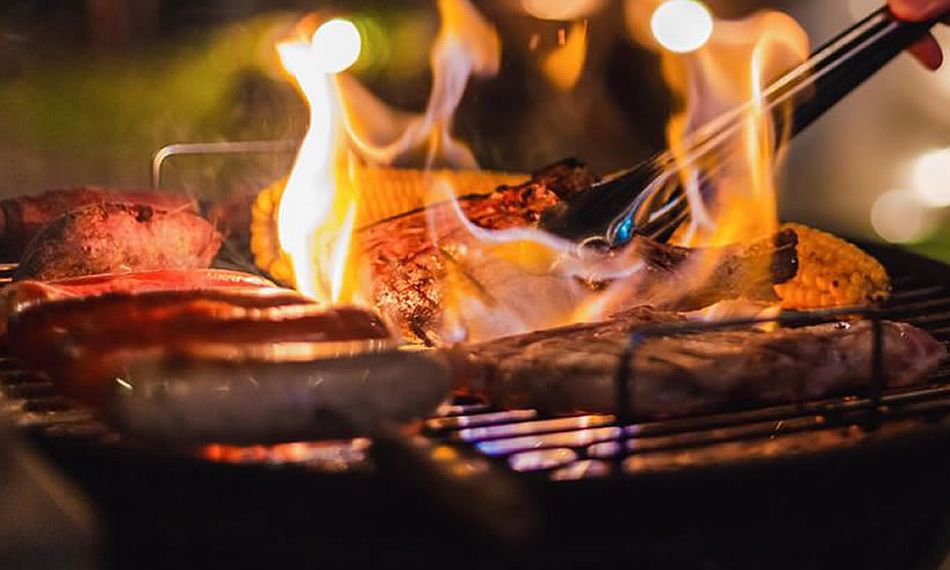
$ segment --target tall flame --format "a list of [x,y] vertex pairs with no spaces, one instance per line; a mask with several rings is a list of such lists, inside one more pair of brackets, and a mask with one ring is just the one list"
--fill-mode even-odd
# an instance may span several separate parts
[[292,261],[296,286],[302,292],[321,301],[336,303],[355,301],[356,290],[345,283],[350,240],[357,201],[349,187],[338,183],[338,176],[345,146],[341,107],[334,76],[354,63],[359,54],[360,36],[355,27],[345,20],[332,20],[321,25],[309,40],[302,39],[281,43],[277,48],[283,65],[294,78],[309,107],[310,123],[285,187],[278,210],[278,235],[281,246]]
[[[681,111],[671,118],[667,131],[669,146],[676,159],[680,184],[685,188],[690,205],[690,221],[673,237],[682,244],[693,247],[717,246],[747,242],[774,234],[778,228],[776,174],[789,133],[776,131],[776,114],[788,115],[791,109],[772,109],[765,104],[764,89],[781,72],[805,60],[808,52],[808,37],[791,17],[777,12],[762,12],[740,21],[716,20],[709,40],[693,53],[683,54],[661,49],[664,74],[681,104]],[[710,154],[696,153],[696,141],[705,135],[730,123],[735,125]],[[697,263],[688,269],[696,281],[705,279],[717,260],[711,255],[699,257]],[[772,269],[764,263],[756,270],[764,274]],[[722,316],[714,311],[710,316]]]
[[438,7],[441,19],[441,26],[431,51],[432,86],[426,109],[422,114],[396,113],[353,80],[343,83],[347,128],[352,141],[366,161],[376,164],[391,164],[413,150],[424,146],[426,151],[426,167],[433,167],[438,161],[455,168],[474,169],[479,165],[469,148],[454,138],[451,133],[454,114],[460,103],[471,76],[492,76],[499,72],[501,45],[495,28],[466,0],[439,0]]
[[[787,133],[775,133],[772,110],[765,107],[762,94],[765,84],[781,71],[807,57],[808,38],[794,20],[783,14],[768,11],[740,21],[717,21],[710,42],[693,54],[685,56],[664,53],[664,71],[672,87],[683,103],[683,110],[672,119],[668,128],[668,142],[677,159],[682,181],[695,199],[693,225],[683,240],[690,245],[721,245],[769,235],[775,231],[777,223],[774,177]],[[738,129],[734,129],[721,150],[709,158],[712,162],[696,163],[691,144],[704,127],[719,126],[736,117],[735,109],[741,109]],[[707,188],[697,188],[699,179],[707,180]]]
[[[764,105],[763,88],[776,74],[805,58],[808,48],[807,37],[790,17],[777,13],[763,13],[741,22],[716,22],[710,32],[698,24],[699,39],[678,37],[677,52],[664,51],[664,71],[683,107],[669,124],[669,143],[676,159],[679,179],[689,197],[692,216],[675,237],[683,245],[700,247],[747,243],[773,234],[778,227],[774,176],[785,134],[774,132],[773,111]],[[644,285],[649,279],[635,250],[603,255],[532,229],[485,230],[470,223],[446,190],[442,195],[452,206],[429,210],[430,234],[438,243],[440,236],[451,236],[451,241],[437,244],[452,258],[445,295],[446,338],[475,340],[585,320],[602,319],[630,304],[673,301],[683,293],[678,286],[658,289]],[[722,124],[736,120],[732,140],[716,153],[696,161],[693,150],[697,131],[710,123]],[[676,282],[699,285],[712,277],[719,266],[716,249],[677,269]],[[733,301],[706,316],[719,316],[720,311],[754,313],[764,310],[760,305]],[[771,264],[765,259],[753,272],[770,272]],[[478,284],[476,292],[459,284],[475,280]],[[678,3],[693,8],[700,3],[690,0]],[[454,269],[456,264],[465,264],[462,277]],[[688,43],[694,52],[681,54]],[[598,282],[602,287],[583,286]]]
[[[466,0],[438,0],[442,24],[431,53],[432,88],[425,112],[411,113],[392,109],[343,71],[357,58],[359,37],[355,30],[338,20],[326,23],[311,37],[279,45],[281,59],[310,106],[310,126],[284,190],[278,216],[280,246],[292,259],[298,289],[328,303],[362,302],[369,298],[361,282],[362,269],[354,232],[364,196],[356,190],[359,169],[393,163],[422,148],[427,168],[439,163],[459,168],[477,167],[472,151],[452,136],[453,117],[471,77],[498,72],[501,45],[494,27]],[[691,45],[692,53],[663,52],[663,70],[682,103],[682,110],[669,122],[669,144],[677,160],[677,176],[689,196],[692,220],[677,231],[675,239],[683,245],[706,246],[745,242],[775,233],[777,223],[774,175],[785,134],[774,132],[773,111],[764,105],[763,86],[778,72],[805,57],[808,40],[792,19],[778,13],[765,13],[741,22],[715,22],[711,35]],[[621,308],[618,303],[651,302],[640,294],[674,295],[678,292],[641,286],[644,266],[635,247],[619,252],[595,252],[531,228],[487,230],[468,221],[452,187],[430,175],[429,201],[441,203],[427,211],[429,237],[446,258],[446,274],[443,280],[444,340],[478,339],[604,317]],[[699,162],[691,150],[698,132],[711,122],[722,123],[735,119],[734,142]],[[563,79],[562,89],[571,87],[583,63],[585,29],[570,49],[575,65]],[[707,278],[716,264],[710,256],[697,256],[698,262],[684,269],[697,283]],[[697,0],[676,0],[685,6],[698,4]],[[738,106],[744,109],[740,114],[726,112]]]
[[452,120],[471,75],[492,75],[499,69],[500,45],[496,31],[466,0],[438,0],[442,26],[432,50],[433,86],[426,111],[417,115],[391,109],[351,77],[341,74],[360,56],[360,32],[347,20],[336,19],[323,23],[310,38],[300,37],[277,45],[281,61],[294,80],[309,106],[310,124],[280,199],[277,220],[279,245],[292,264],[296,287],[305,294],[328,303],[359,303],[368,300],[362,261],[355,256],[354,233],[362,199],[367,199],[358,192],[359,171],[369,166],[388,165],[419,147],[425,147],[427,167],[441,161],[458,168],[474,168],[478,166],[470,150],[451,136]]

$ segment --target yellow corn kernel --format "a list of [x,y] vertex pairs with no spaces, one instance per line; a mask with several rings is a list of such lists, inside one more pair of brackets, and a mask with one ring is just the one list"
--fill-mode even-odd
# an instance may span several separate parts
[[792,309],[811,309],[872,304],[885,300],[890,295],[890,281],[885,269],[878,261],[849,242],[822,231],[797,223],[783,224],[783,229],[791,229],[797,234],[799,267],[797,276],[785,283],[774,286],[781,300],[782,307]]
[[[499,186],[519,184],[527,180],[528,176],[523,174],[480,171],[426,171],[414,169],[376,168],[363,168],[354,172],[347,182],[357,186],[357,195],[361,197],[357,215],[356,227],[362,227],[424,206],[433,182],[441,180],[449,184],[457,196],[491,193]],[[276,280],[287,285],[293,285],[293,273],[290,261],[280,248],[277,235],[277,211],[286,178],[275,182],[260,193],[252,206],[251,239],[250,246],[257,266],[267,272]]]

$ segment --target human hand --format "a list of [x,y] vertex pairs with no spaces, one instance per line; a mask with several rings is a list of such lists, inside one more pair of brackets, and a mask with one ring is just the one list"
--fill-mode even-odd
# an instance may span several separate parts
[[[926,21],[950,13],[950,0],[887,0],[891,11],[900,19],[910,21]],[[925,66],[932,70],[939,68],[943,60],[943,55],[940,47],[931,33],[912,46],[908,51]]]

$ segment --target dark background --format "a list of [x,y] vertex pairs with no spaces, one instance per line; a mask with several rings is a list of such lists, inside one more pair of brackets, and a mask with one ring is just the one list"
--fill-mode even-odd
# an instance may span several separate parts
[[[147,186],[151,157],[157,149],[171,142],[263,139],[299,136],[307,126],[304,105],[281,73],[272,46],[303,13],[314,10],[351,17],[364,33],[364,54],[352,72],[390,105],[418,112],[424,107],[429,89],[428,53],[439,23],[434,1],[359,0],[346,2],[235,0],[7,0],[0,5],[0,195],[36,192],[48,187],[92,183],[121,186]],[[633,164],[664,146],[664,128],[670,112],[670,98],[659,74],[656,55],[632,41],[624,21],[627,11],[643,0],[602,0],[589,13],[587,59],[580,81],[568,92],[553,88],[540,69],[540,61],[570,23],[536,19],[523,11],[518,0],[486,0],[475,3],[498,28],[504,46],[502,69],[496,78],[471,81],[456,119],[455,133],[471,145],[483,167],[524,172],[566,156],[579,156],[603,174]],[[904,55],[794,142],[782,180],[782,215],[856,237],[880,240],[869,218],[872,205],[885,192],[912,187],[911,170],[916,158],[926,151],[950,145],[950,70],[929,74]],[[288,155],[234,160],[177,159],[168,170],[168,183],[208,197],[258,187],[287,170]],[[707,1],[716,16],[734,18],[765,7],[784,9],[796,17],[817,45],[877,6],[872,0],[757,2],[745,0]],[[904,191],[901,215],[917,230],[908,237],[918,249],[950,259],[950,236],[943,209],[923,208]]]

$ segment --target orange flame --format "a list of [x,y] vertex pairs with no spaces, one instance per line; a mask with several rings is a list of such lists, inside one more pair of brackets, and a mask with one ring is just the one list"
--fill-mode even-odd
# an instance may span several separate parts
[[[740,22],[715,22],[708,38],[674,37],[677,52],[664,51],[664,72],[683,103],[683,109],[669,124],[669,143],[678,163],[678,174],[690,200],[691,222],[680,229],[677,238],[684,245],[702,247],[746,243],[773,234],[778,226],[774,177],[785,133],[774,133],[773,114],[763,103],[763,86],[778,73],[807,57],[808,39],[792,19],[779,13],[764,13]],[[430,210],[430,235],[452,235],[455,242],[438,245],[454,259],[465,263],[463,278],[455,277],[445,295],[449,338],[475,340],[580,321],[605,318],[625,304],[675,300],[680,290],[649,291],[671,297],[660,299],[639,298],[643,264],[632,251],[613,256],[598,255],[531,229],[489,231],[472,225],[457,206]],[[738,117],[732,139],[723,149],[697,162],[691,151],[697,130],[708,124],[722,125]],[[703,283],[718,265],[717,250],[711,248],[678,270],[692,283]],[[771,307],[741,301],[717,304],[700,315],[709,318],[769,314]],[[478,292],[467,291],[457,283],[466,279],[478,281]],[[701,3],[691,0],[676,0],[690,11]],[[702,35],[707,33],[700,16],[694,29]],[[591,289],[580,283],[608,283],[604,288]],[[768,273],[772,264],[765,262],[754,270]],[[453,224],[462,228],[462,232],[445,230]],[[692,53],[683,54],[687,45],[695,46]]]
[[454,114],[464,94],[470,76],[492,76],[497,73],[500,65],[501,44],[495,28],[466,0],[439,0],[438,5],[441,21],[441,27],[431,51],[432,85],[426,110],[420,114],[411,114],[394,111],[377,99],[357,82],[349,81],[343,83],[347,128],[352,141],[364,159],[372,163],[388,165],[417,148],[425,146],[427,168],[441,162],[454,168],[467,169],[477,168],[477,161],[468,147],[454,138],[451,133]]
[[346,20],[336,19],[323,23],[310,38],[299,38],[277,45],[284,68],[291,74],[310,109],[310,123],[283,192],[277,215],[278,238],[282,249],[292,263],[296,287],[305,294],[328,303],[360,303],[369,298],[362,260],[354,257],[354,232],[362,199],[355,183],[360,169],[370,165],[387,165],[420,146],[426,146],[426,166],[443,161],[454,167],[477,168],[472,151],[451,136],[452,119],[471,75],[491,75],[497,72],[500,59],[500,43],[493,27],[465,0],[439,0],[442,26],[432,51],[433,87],[426,112],[418,115],[395,111],[386,106],[354,79],[340,73],[355,62],[360,52],[360,32]]
[[[330,303],[359,302],[369,298],[361,280],[362,260],[353,255],[354,230],[363,197],[356,191],[352,173],[368,166],[387,165],[422,147],[427,168],[439,162],[458,168],[477,166],[471,150],[452,136],[452,120],[470,77],[497,73],[501,46],[494,28],[465,0],[439,0],[442,27],[431,52],[433,83],[426,111],[416,114],[391,109],[353,78],[340,74],[349,64],[326,48],[319,30],[309,41],[299,40],[279,45],[281,59],[310,105],[310,125],[282,199],[278,219],[280,244],[293,260],[298,289]],[[690,199],[692,218],[675,236],[682,244],[697,246],[721,245],[752,240],[773,233],[777,226],[774,174],[784,134],[774,132],[771,111],[762,104],[762,86],[772,75],[807,53],[806,37],[790,18],[770,12],[742,22],[717,22],[708,40],[688,55],[664,53],[664,71],[683,102],[683,110],[669,124],[670,145],[678,161],[678,175]],[[481,339],[609,316],[637,290],[644,265],[635,252],[602,254],[530,228],[487,230],[469,222],[456,199],[454,189],[432,175],[429,201],[441,203],[427,211],[430,237],[447,258],[447,275],[443,282],[444,340]],[[701,163],[694,160],[689,149],[701,125],[736,118],[725,111],[745,104],[733,144]],[[700,261],[685,269],[701,283],[716,264],[709,256],[698,256]],[[564,57],[575,63],[583,45],[583,35]],[[562,78],[566,89],[578,78],[574,68]]]
[[[694,52],[684,55],[662,50],[664,75],[682,103],[682,110],[672,118],[668,126],[668,142],[676,159],[680,183],[686,190],[691,212],[690,223],[683,226],[674,238],[682,244],[694,247],[717,246],[746,242],[774,234],[778,227],[776,174],[789,133],[775,133],[774,112],[789,113],[790,109],[768,109],[763,99],[763,88],[781,72],[804,60],[808,52],[808,37],[791,17],[777,12],[763,12],[740,21],[716,20],[709,41]],[[732,121],[738,126],[720,138],[721,147],[700,159],[694,147],[697,139]],[[708,254],[687,269],[698,282],[705,279],[717,260]],[[734,302],[729,311],[711,310],[708,316],[717,317],[742,312]],[[770,272],[770,264],[763,264],[757,271]]]
[[[693,55],[684,57],[664,53],[664,70],[671,84],[685,104],[684,110],[671,121],[668,131],[669,145],[677,157],[685,185],[695,191],[696,181],[700,176],[710,178],[713,196],[693,205],[695,210],[710,210],[710,218],[695,216],[701,221],[708,221],[707,228],[697,234],[694,220],[693,234],[686,241],[691,245],[722,245],[772,234],[778,225],[776,219],[774,175],[778,166],[779,150],[787,138],[786,133],[775,133],[771,112],[762,103],[763,84],[775,74],[807,57],[807,37],[794,20],[783,14],[771,12],[756,15],[739,22],[717,21],[709,43]],[[733,140],[712,158],[714,164],[697,164],[689,152],[694,133],[734,118],[736,108],[741,109],[740,128],[732,134]]]
[[278,210],[278,235],[281,246],[292,261],[296,286],[302,293],[330,304],[357,301],[357,290],[346,268],[357,201],[352,188],[339,183],[339,175],[345,156],[345,140],[338,93],[334,76],[354,62],[359,52],[360,37],[355,27],[344,20],[332,20],[320,26],[309,40],[302,39],[281,43],[277,48],[283,65],[293,77],[309,106],[310,124],[285,187]]

